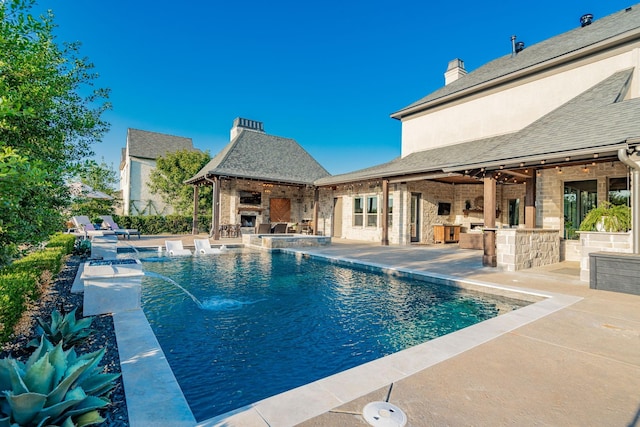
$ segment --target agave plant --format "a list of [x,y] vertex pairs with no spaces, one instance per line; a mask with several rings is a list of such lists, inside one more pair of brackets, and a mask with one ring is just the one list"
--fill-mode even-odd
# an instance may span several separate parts
[[110,403],[108,396],[115,385],[114,380],[120,375],[102,373],[99,364],[104,354],[104,349],[95,352],[79,355],[73,349],[63,350],[61,342],[54,346],[42,336],[40,345],[25,363],[12,358],[0,359],[0,423],[0,427],[29,426],[61,426],[65,427],[94,425],[104,422],[98,411]]
[[[94,332],[90,327],[94,317],[83,318],[78,320],[76,317],[76,308],[63,316],[56,309],[52,312],[50,325],[43,320],[40,316],[36,319],[38,324],[37,331],[39,335],[44,336],[51,344],[56,345],[61,342],[64,350],[66,350],[78,343]],[[29,345],[34,347],[39,344],[37,339],[30,342]]]

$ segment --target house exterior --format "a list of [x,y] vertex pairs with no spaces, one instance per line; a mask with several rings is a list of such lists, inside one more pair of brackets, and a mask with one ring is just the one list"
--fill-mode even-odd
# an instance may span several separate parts
[[152,194],[147,184],[151,173],[156,168],[156,159],[169,153],[181,150],[194,150],[192,139],[130,128],[127,132],[127,138],[126,145],[122,150],[120,166],[120,190],[122,194],[122,215],[165,215],[173,213],[173,209],[162,201],[160,195]]
[[468,73],[461,58],[448,62],[443,87],[390,115],[402,123],[401,156],[386,163],[334,177],[321,170],[295,178],[289,176],[288,166],[278,171],[264,163],[259,174],[245,166],[253,162],[227,161],[234,141],[189,183],[203,185],[207,176],[230,200],[220,202],[219,215],[226,221],[236,222],[247,206],[240,202],[239,191],[261,192],[258,221],[269,221],[266,202],[268,185],[292,186],[296,189],[277,189],[300,202],[301,210],[314,200],[314,232],[334,237],[402,245],[459,242],[461,248],[483,250],[483,264],[514,270],[558,262],[562,259],[580,259],[588,276],[588,241],[578,242],[576,230],[587,211],[603,201],[632,204],[633,232],[606,237],[597,249],[639,252],[640,220],[640,58],[640,4],[599,19],[584,15],[574,29],[529,47],[512,37],[512,51]]
[[[573,30],[525,48],[514,39],[512,52],[471,72],[465,71],[463,61],[457,58],[448,64],[444,86],[391,115],[402,123],[402,157],[371,168],[317,180],[321,203],[319,223],[325,233],[337,237],[378,241],[384,244],[432,243],[441,239],[442,225],[455,225],[451,232],[461,233],[458,240],[483,249],[485,264],[516,269],[556,262],[562,257],[579,257],[580,247],[570,243],[584,214],[598,203],[617,197],[637,199],[638,158],[636,152],[640,138],[640,10],[640,4],[600,19],[585,16]],[[512,246],[514,240],[527,243],[529,255]],[[480,243],[472,235],[475,228],[482,228]],[[631,250],[631,236],[624,236],[625,250]]]
[[229,144],[195,175],[186,182],[193,185],[196,197],[199,186],[212,185],[214,189],[212,223],[211,234],[218,236],[229,227],[239,227],[245,232],[254,232],[263,224],[275,225],[277,223],[286,224],[291,227],[312,224],[316,211],[317,191],[313,185],[314,181],[330,175],[316,160],[293,139],[267,134],[262,122],[236,117],[231,128]]

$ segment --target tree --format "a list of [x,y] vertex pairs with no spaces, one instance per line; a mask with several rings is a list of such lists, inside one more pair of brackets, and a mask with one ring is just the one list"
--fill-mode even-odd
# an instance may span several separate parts
[[79,173],[79,182],[86,185],[91,189],[111,197],[110,199],[93,197],[82,193],[73,198],[71,208],[71,215],[85,215],[92,219],[101,215],[112,215],[115,211],[114,205],[117,201],[115,195],[116,193],[114,189],[118,181],[117,174],[112,165],[108,165],[103,159],[100,164],[92,160],[86,162],[82,167]]
[[[107,89],[93,89],[93,82],[97,76],[92,73],[93,65],[79,55],[79,44],[56,45],[53,33],[53,15],[50,10],[45,16],[35,17],[29,13],[35,2],[31,0],[0,0],[0,150],[4,153],[0,158],[0,169],[4,170],[6,183],[22,186],[0,195],[1,204],[13,207],[8,210],[0,209],[0,220],[3,230],[11,230],[0,235],[0,246],[14,248],[20,245],[38,243],[63,226],[63,210],[70,202],[66,179],[75,174],[85,158],[92,154],[91,144],[98,141],[109,127],[100,116],[110,105],[104,101],[108,95]],[[30,171],[23,178],[15,171]]]
[[[156,169],[152,171],[148,185],[152,193],[160,195],[165,203],[172,206],[178,214],[193,215],[193,186],[184,184],[184,181],[192,177],[209,162],[210,156],[208,152],[185,150],[180,150],[158,158],[156,162]],[[211,204],[211,188],[205,186],[199,193],[199,205],[204,213]]]

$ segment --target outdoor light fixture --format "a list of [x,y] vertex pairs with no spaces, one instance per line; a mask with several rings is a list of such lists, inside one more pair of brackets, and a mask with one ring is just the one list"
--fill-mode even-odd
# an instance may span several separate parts
[[541,160],[540,164],[541,163],[543,165],[547,162],[545,160]]
[[563,173],[561,168],[558,168],[558,174],[562,174]]
[[567,160],[567,162],[571,160],[571,158],[570,157],[566,157],[565,160],[566,162]]
[[524,167],[524,162],[521,162],[520,165],[520,167]]
[[539,177],[541,176],[541,171],[538,170],[536,173],[538,178]]
[[594,153],[593,158],[598,158],[599,156],[599,154],[598,153]]
[[500,165],[500,168],[501,170],[504,169],[504,165]]
[[589,169],[587,165],[585,165],[583,169],[584,174],[585,173],[589,172]]

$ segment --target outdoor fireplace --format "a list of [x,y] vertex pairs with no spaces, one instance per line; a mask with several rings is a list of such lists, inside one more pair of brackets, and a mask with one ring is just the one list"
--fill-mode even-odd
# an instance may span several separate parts
[[256,216],[254,215],[241,215],[240,221],[241,227],[255,227],[256,223]]

